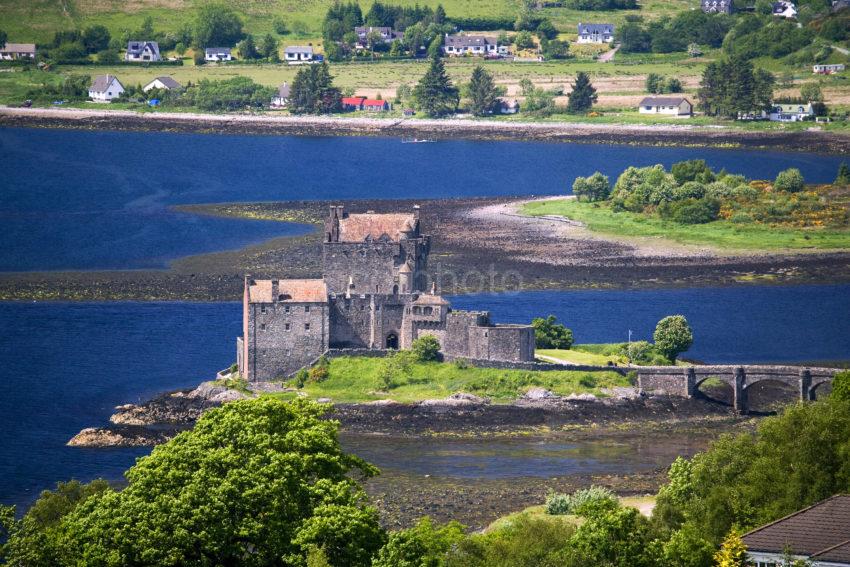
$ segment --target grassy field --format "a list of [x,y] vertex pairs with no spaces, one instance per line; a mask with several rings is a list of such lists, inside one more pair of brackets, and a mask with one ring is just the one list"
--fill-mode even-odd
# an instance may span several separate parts
[[570,350],[558,349],[537,349],[535,354],[539,357],[548,357],[564,361],[575,364],[598,365],[604,366],[609,364],[609,362],[617,365],[627,363],[627,358],[619,353],[620,345],[597,345],[589,344],[587,345],[577,344],[572,346]]
[[[56,30],[69,29],[96,24],[106,25],[112,33],[138,29],[146,17],[153,18],[155,29],[170,32],[178,30],[184,23],[193,19],[197,8],[208,0],[137,0],[133,2],[116,0],[0,0],[0,20],[11,41],[48,41]],[[319,39],[322,19],[333,0],[237,0],[228,3],[242,16],[247,31],[256,35],[271,32],[274,17],[283,18],[290,28],[304,28],[303,37]],[[562,8],[544,9],[543,13],[560,29],[574,35],[576,23],[590,21],[620,24],[628,14],[639,14],[650,20],[696,7],[697,0],[645,0],[640,10],[587,12]],[[519,4],[514,0],[393,0],[393,4],[438,6],[441,2],[449,16],[467,17],[478,16],[514,18]],[[361,3],[364,14],[372,2],[367,0]]]
[[685,225],[636,213],[624,212],[614,212],[606,207],[570,199],[532,202],[525,205],[522,212],[531,216],[558,215],[582,222],[592,231],[620,237],[643,237],[662,238],[683,244],[712,246],[720,249],[741,250],[823,249],[850,249],[850,231],[833,229],[799,229],[751,224],[735,224],[728,221],[715,221],[707,224]]
[[515,399],[532,387],[542,387],[562,396],[577,393],[601,394],[600,389],[615,386],[629,386],[628,378],[614,372],[533,371],[474,368],[461,368],[451,363],[413,363],[408,372],[394,377],[394,387],[386,390],[378,377],[384,359],[359,357],[331,359],[328,378],[321,382],[306,383],[302,390],[312,398],[330,397],[334,402],[362,402],[389,398],[401,402],[411,402],[427,399],[444,398],[456,392],[464,392],[490,398],[496,403],[506,403]]
[[[577,526],[581,524],[583,519],[574,515],[551,515],[546,513],[545,505],[538,505],[529,507],[517,512],[499,518],[492,522],[484,531],[488,532],[501,529],[508,526],[522,516],[558,523],[564,523]],[[644,496],[627,496],[619,498],[621,505],[625,507],[632,507],[637,509],[644,515],[649,516],[655,505],[656,497],[652,495]]]

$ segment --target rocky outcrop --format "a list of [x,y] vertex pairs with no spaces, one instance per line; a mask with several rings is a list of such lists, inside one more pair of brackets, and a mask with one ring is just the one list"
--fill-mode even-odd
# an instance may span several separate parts
[[137,428],[132,429],[126,428],[121,429],[101,428],[85,428],[67,442],[67,446],[82,447],[139,447],[155,445],[166,441],[176,434],[177,430],[165,431],[154,431]]
[[461,392],[457,392],[443,399],[426,399],[417,404],[422,407],[448,407],[477,406],[486,405],[491,403],[490,398],[484,398],[470,394]]

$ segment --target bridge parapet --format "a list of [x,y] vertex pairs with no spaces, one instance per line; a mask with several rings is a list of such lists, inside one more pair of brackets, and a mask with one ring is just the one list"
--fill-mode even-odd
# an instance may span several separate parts
[[768,365],[702,365],[677,367],[671,366],[649,367],[637,367],[639,387],[643,392],[688,397],[692,397],[697,391],[700,384],[710,378],[721,380],[732,388],[734,395],[733,405],[737,411],[744,412],[748,410],[747,396],[749,387],[762,381],[775,381],[798,387],[800,399],[806,401],[814,400],[816,388],[826,382],[830,382],[840,369],[811,367]]

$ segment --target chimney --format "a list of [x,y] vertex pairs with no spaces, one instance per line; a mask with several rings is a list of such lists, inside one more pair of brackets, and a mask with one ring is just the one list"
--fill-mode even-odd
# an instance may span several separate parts
[[415,205],[413,206],[414,212],[414,218],[417,220],[421,219],[420,218],[420,207],[419,205]]
[[275,279],[273,279],[272,281],[271,279],[272,291],[272,303],[277,303],[277,299],[279,295],[279,280]]
[[353,291],[355,289],[355,285],[353,281],[353,277],[349,275],[349,280],[347,288],[345,297],[347,298],[345,299],[350,299]]
[[431,295],[436,295],[436,289],[437,291],[436,285],[436,281],[433,281],[432,284],[431,291]]

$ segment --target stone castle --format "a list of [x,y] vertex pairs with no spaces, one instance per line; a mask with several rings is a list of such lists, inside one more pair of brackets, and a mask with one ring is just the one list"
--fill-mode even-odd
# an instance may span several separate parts
[[431,237],[420,232],[420,210],[416,205],[411,213],[345,213],[342,206],[331,206],[324,230],[322,279],[261,280],[245,277],[243,304],[243,336],[237,339],[237,360],[241,376],[250,381],[266,381],[288,376],[313,363],[323,354],[341,349],[367,349],[376,351],[409,348],[414,340],[425,335],[437,337],[445,358],[513,362],[534,361],[534,331],[529,325],[493,325],[488,312],[454,311],[433,285],[426,291],[426,273]]

